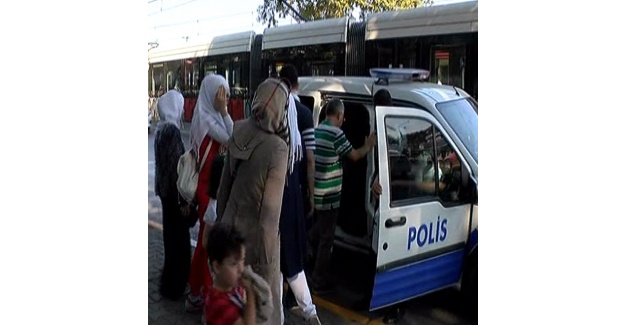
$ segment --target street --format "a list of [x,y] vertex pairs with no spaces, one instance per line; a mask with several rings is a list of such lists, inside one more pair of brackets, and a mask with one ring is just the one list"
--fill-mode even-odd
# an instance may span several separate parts
[[[163,262],[161,206],[159,198],[154,195],[154,133],[149,133],[148,138],[148,207],[149,261],[149,324],[200,324],[200,314],[188,314],[183,311],[184,300],[176,301],[169,301],[158,294],[158,281]],[[402,317],[398,324],[451,325],[475,325],[478,321],[467,321],[468,317],[462,311],[459,292],[449,289],[421,298],[414,299],[401,304]],[[376,312],[354,311],[339,305],[340,303],[328,301],[319,297],[313,297],[322,324],[383,324],[382,320],[385,314],[381,311]],[[285,312],[285,324],[307,324],[304,320],[289,312]],[[183,141],[187,146],[188,142],[190,124],[184,124],[182,132]],[[192,245],[195,245],[198,231],[198,224],[191,231]]]

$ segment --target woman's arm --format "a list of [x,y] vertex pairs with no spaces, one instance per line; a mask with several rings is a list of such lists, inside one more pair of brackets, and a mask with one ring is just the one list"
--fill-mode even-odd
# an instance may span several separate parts
[[250,279],[244,276],[242,280],[242,285],[245,291],[245,302],[243,313],[243,317],[239,317],[235,322],[234,325],[256,325],[256,300],[255,293],[253,289],[253,285]]
[[208,135],[213,139],[217,141],[221,144],[226,144],[230,138],[232,134],[233,130],[233,125],[234,123],[229,115],[223,116],[222,114],[224,125],[217,123],[213,120],[210,120],[209,123]]
[[256,299],[254,291],[251,286],[245,286],[245,290],[247,298],[247,301],[245,306],[243,320],[244,318],[244,325],[256,325]]
[[215,108],[223,121],[223,125],[211,119],[209,123],[209,127],[208,134],[214,139],[223,144],[227,143],[232,134],[233,130],[233,122],[227,111],[227,100],[226,91],[224,87],[220,86],[216,95],[214,102]]
[[202,243],[201,241],[202,247],[206,250],[207,248],[207,244],[210,231],[212,229],[212,225],[210,224],[205,224],[205,226],[202,238]]

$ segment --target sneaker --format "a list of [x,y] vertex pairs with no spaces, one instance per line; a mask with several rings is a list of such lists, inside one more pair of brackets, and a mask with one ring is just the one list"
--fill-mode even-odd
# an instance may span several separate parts
[[307,323],[313,325],[321,325],[321,323],[317,315],[315,315],[307,320]]
[[304,318],[303,312],[302,310],[299,306],[295,306],[291,308],[290,309],[291,313],[292,313],[298,317]]
[[204,304],[204,302],[201,296],[197,296],[190,294],[186,297],[185,304],[185,311],[190,312],[195,312],[201,310]]

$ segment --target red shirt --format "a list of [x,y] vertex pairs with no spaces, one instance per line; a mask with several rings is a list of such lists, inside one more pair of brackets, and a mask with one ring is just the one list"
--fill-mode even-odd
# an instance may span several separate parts
[[229,292],[224,292],[210,286],[206,295],[204,309],[204,317],[207,325],[232,325],[240,317],[242,317],[244,291],[243,287],[239,286],[233,289]]

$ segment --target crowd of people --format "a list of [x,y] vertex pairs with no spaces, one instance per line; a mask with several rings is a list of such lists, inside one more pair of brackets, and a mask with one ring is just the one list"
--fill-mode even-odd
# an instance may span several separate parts
[[[223,76],[212,74],[204,76],[191,123],[190,143],[185,146],[180,133],[184,99],[179,90],[175,88],[161,95],[156,106],[160,118],[155,135],[155,190],[163,205],[163,238],[165,258],[160,285],[161,296],[175,300],[184,297],[186,312],[202,312],[202,324],[228,325],[235,324],[284,324],[284,312],[289,311],[302,316],[309,324],[321,324],[311,293],[322,294],[334,290],[330,272],[330,257],[341,198],[342,184],[342,159],[358,160],[364,158],[376,144],[375,133],[367,137],[362,147],[355,150],[341,129],[345,113],[343,103],[336,98],[326,105],[326,118],[315,129],[311,109],[302,104],[298,96],[298,73],[293,65],[284,65],[279,75],[268,78],[257,87],[252,103],[252,113],[249,118],[234,122],[227,109],[230,92],[229,85]],[[198,161],[197,191],[193,200],[189,201],[178,192],[178,161],[187,147]],[[199,226],[198,243],[191,255],[189,228],[198,222]],[[304,269],[309,249],[314,252],[314,270],[308,279]],[[384,94],[389,98],[376,99],[376,104],[390,104],[390,94]],[[381,188],[377,179],[372,189],[379,195]],[[285,283],[288,289],[283,297]]]

